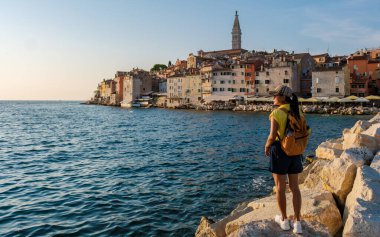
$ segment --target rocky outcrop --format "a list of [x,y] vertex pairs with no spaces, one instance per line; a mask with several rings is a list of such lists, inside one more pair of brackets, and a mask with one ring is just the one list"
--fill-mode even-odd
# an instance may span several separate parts
[[324,142],[321,143],[316,150],[316,155],[319,159],[323,159],[332,160],[338,157],[342,154],[343,150],[343,146],[342,144],[343,140],[341,139],[337,139],[333,140],[328,140]]
[[[318,222],[327,228],[330,234],[334,235],[342,227],[342,221],[340,213],[330,192],[323,191],[317,192],[314,190],[304,190],[302,193],[303,200],[302,213],[302,219],[307,222]],[[243,226],[255,221],[270,219],[273,220],[274,216],[279,213],[278,209],[276,196],[272,194],[272,196],[254,201],[248,204],[253,210],[228,223],[225,228],[226,234],[228,236]],[[287,209],[287,213],[293,213],[292,206],[288,204]],[[287,203],[291,204],[291,195],[287,195]],[[289,218],[293,218],[293,215],[289,215]]]
[[[299,180],[302,198],[302,204],[301,219],[303,220],[304,236],[332,236],[343,231],[343,236],[379,236],[380,228],[380,113],[368,121],[359,121],[350,129],[345,129],[341,138],[329,140],[321,144],[316,151],[317,160],[308,165],[299,176]],[[228,216],[215,223],[203,217],[195,236],[292,236],[291,232],[285,232],[280,229],[273,219],[279,211],[275,195],[253,201],[239,207]],[[291,199],[292,194],[287,194],[287,211],[291,219],[293,211]]]
[[357,174],[353,188],[346,201],[344,213],[344,220],[345,224],[343,232],[343,236],[361,236],[372,237],[379,236],[380,230],[380,173],[371,167],[364,166],[358,168]]
[[[269,220],[265,220],[253,221],[243,226],[239,229],[229,235],[229,237],[245,237],[260,236],[271,237],[276,236],[287,237],[291,237],[297,236],[290,231],[284,232],[279,226],[278,224],[273,221],[273,219]],[[327,228],[323,225],[317,222],[302,222],[303,230],[303,236],[313,236],[326,237],[331,236]]]

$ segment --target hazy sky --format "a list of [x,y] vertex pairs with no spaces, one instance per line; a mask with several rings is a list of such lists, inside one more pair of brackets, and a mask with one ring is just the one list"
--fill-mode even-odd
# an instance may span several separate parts
[[128,70],[137,67],[149,70],[154,63],[167,64],[168,60],[185,59],[190,52],[196,53],[200,49],[209,50],[231,49],[231,33],[235,11],[238,10],[242,34],[242,47],[249,50],[266,50],[281,49],[298,52],[325,53],[329,49],[330,54],[348,54],[360,49],[380,46],[380,0],[320,0],[316,1],[286,0],[244,1],[234,0],[119,0],[0,0],[0,100],[13,99],[30,99],[85,100],[90,98],[98,83],[104,78],[112,78],[117,70]]

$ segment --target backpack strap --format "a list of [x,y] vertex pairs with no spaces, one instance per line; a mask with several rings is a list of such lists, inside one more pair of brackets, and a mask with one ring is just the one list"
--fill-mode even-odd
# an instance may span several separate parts
[[[287,132],[289,125],[289,120],[288,115],[289,117],[289,111],[287,109],[283,108],[277,108],[280,110],[286,113],[287,117],[286,126],[285,125],[284,136],[285,138],[285,135]],[[282,140],[278,134],[277,132],[277,136],[280,142]]]

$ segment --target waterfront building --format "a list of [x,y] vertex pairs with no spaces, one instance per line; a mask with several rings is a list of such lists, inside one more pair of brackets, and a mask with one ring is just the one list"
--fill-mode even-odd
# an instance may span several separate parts
[[362,51],[360,54],[356,53],[348,57],[348,66],[350,74],[350,82],[351,86],[350,90],[350,94],[355,96],[364,97],[373,94],[378,94],[380,87],[380,78],[378,72],[380,69],[380,59],[372,59],[370,53]]
[[315,62],[316,66],[324,66],[324,64],[328,62],[330,57],[328,53],[323,53],[325,54],[313,55],[312,56]]
[[193,104],[193,105],[200,104],[202,97],[202,92],[201,94],[202,86],[202,78],[200,72],[200,70],[196,69],[192,69],[187,73],[185,77],[185,82],[187,83],[183,83],[185,92],[185,102]]
[[167,80],[166,78],[162,78],[158,80],[159,91],[158,92],[162,94],[165,93],[167,93]]
[[290,59],[282,55],[276,56],[272,56],[271,60],[271,64],[265,66],[261,66],[260,70],[256,70],[255,81],[255,95],[262,96],[269,96],[269,91],[275,88],[280,85],[286,85],[290,87],[298,95],[300,91],[300,83],[298,73],[298,67],[297,62]]
[[312,81],[312,72],[315,66],[315,62],[309,53],[303,53],[293,54],[292,52],[292,59],[296,62],[297,62],[299,82],[300,82],[300,89],[299,93],[300,95],[305,97],[309,97],[313,94],[311,93]]
[[183,74],[176,74],[178,75],[174,75],[167,78],[167,102],[166,100],[167,107],[175,107],[180,105],[184,103],[184,99],[186,95],[184,90],[185,90],[184,86],[186,79],[185,75]]
[[119,104],[123,99],[123,88],[124,76],[125,78],[128,74],[128,72],[122,71],[117,71],[115,75],[115,76],[114,80],[116,85],[114,86],[116,87],[115,89],[116,93],[115,98],[115,104]]
[[312,73],[312,96],[318,98],[338,97],[341,98],[345,96],[349,95],[350,91],[349,90],[349,71],[347,65],[336,65],[329,67],[316,67]]
[[212,73],[215,68],[214,69],[214,64],[213,64],[207,63],[209,64],[204,64],[200,70],[201,76],[201,95],[202,101],[204,101],[210,97],[212,93]]
[[152,91],[152,77],[150,73],[144,70],[140,69],[133,69],[132,71],[128,72],[128,75],[124,77],[123,86],[123,101],[126,103],[130,103],[144,95],[148,95],[153,92]]
[[227,101],[237,96],[242,97],[253,94],[254,85],[255,69],[253,62],[243,61],[238,61],[238,60],[231,64],[221,65],[214,67],[212,71],[212,75],[211,79],[212,83],[212,95],[207,100],[221,100]]

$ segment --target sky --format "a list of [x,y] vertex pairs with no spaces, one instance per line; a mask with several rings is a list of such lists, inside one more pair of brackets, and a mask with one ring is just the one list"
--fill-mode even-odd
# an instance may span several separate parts
[[87,100],[91,98],[98,83],[104,79],[113,78],[116,71],[127,71],[136,67],[148,70],[156,63],[167,64],[169,60],[174,62],[178,59],[186,59],[189,53],[196,53],[201,49],[205,51],[231,49],[231,33],[235,12],[238,11],[242,35],[242,48],[249,50],[267,50],[280,49],[297,52],[308,52],[312,54],[329,53],[333,55],[348,55],[360,49],[367,48],[380,47],[380,0],[320,0],[316,1],[300,0],[254,0],[180,0],[17,0],[0,0],[0,100]]

